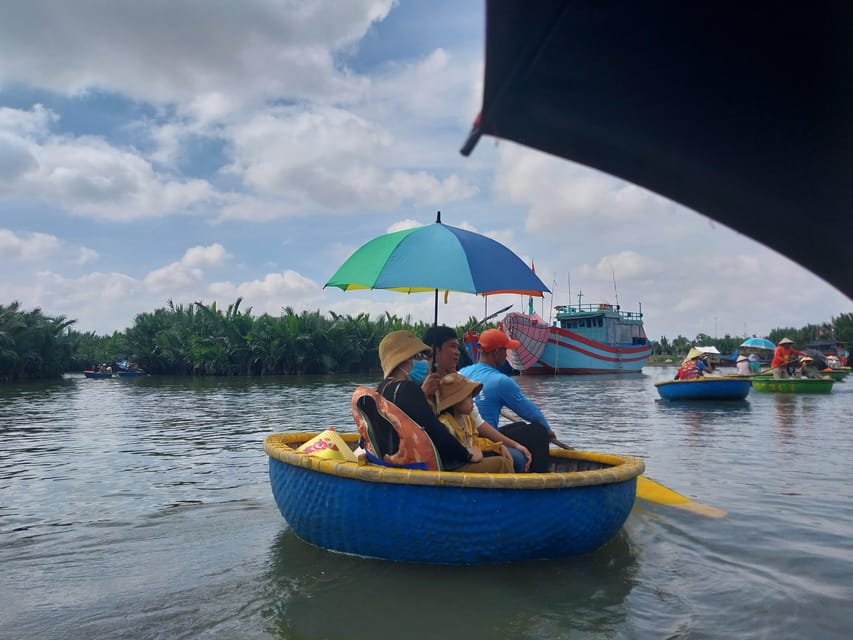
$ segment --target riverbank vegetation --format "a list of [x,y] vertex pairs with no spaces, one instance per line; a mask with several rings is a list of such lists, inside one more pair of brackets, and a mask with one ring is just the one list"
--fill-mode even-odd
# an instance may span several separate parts
[[[175,304],[137,315],[131,328],[105,336],[74,330],[74,320],[47,316],[39,309],[26,311],[16,301],[7,306],[0,305],[0,381],[59,377],[64,372],[79,372],[101,363],[113,365],[124,359],[132,360],[150,374],[189,376],[247,376],[346,373],[374,373],[379,371],[378,343],[390,331],[406,329],[422,336],[430,324],[388,314],[372,318],[365,314],[354,316],[284,308],[279,316],[253,315],[251,308],[241,310],[242,298],[222,310],[215,304]],[[774,342],[789,336],[799,347],[816,340],[853,344],[853,314],[848,312],[819,325],[809,325],[799,329],[788,327],[775,329],[766,337]],[[652,359],[662,361],[683,357],[692,345],[715,346],[723,354],[730,354],[745,338],[726,335],[719,339],[699,333],[693,340],[680,335],[673,340],[663,337],[655,344]],[[460,337],[479,321],[473,317],[456,331]]]

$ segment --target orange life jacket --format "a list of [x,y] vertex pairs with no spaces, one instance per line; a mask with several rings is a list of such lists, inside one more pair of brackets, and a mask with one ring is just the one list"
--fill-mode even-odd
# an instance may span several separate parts
[[426,432],[400,408],[375,390],[359,386],[353,394],[351,402],[352,414],[361,437],[361,444],[367,453],[368,460],[377,464],[436,471],[441,469],[440,457],[432,441]]
[[677,373],[678,379],[692,379],[699,376],[699,370],[695,361],[696,360],[690,360],[683,363],[681,367],[679,368]]

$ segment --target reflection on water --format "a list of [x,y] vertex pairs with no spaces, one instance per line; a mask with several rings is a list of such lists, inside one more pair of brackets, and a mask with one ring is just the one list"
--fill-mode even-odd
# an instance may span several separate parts
[[627,536],[623,531],[598,552],[580,558],[502,566],[456,567],[402,564],[331,554],[302,543],[289,530],[280,533],[271,549],[267,588],[273,607],[265,613],[270,616],[270,631],[279,638],[345,638],[372,640],[379,636],[430,640],[449,637],[493,640],[496,636],[519,638],[560,638],[579,631],[594,637],[613,637],[625,621],[624,600],[635,585],[636,565]]
[[178,379],[157,377],[90,381],[78,376],[51,383],[0,387],[0,637],[47,640],[54,638],[376,638],[632,638],[796,637],[845,638],[853,623],[853,551],[853,496],[849,476],[853,382],[837,384],[830,395],[754,394],[739,403],[660,403],[653,382],[673,376],[674,367],[626,376],[521,377],[518,384],[545,410],[560,438],[584,449],[643,456],[648,476],[695,499],[729,512],[722,521],[703,518],[669,507],[639,502],[616,539],[592,555],[558,561],[487,567],[439,567],[397,564],[330,554],[296,540],[272,500],[262,440],[270,432],[336,429],[354,432],[349,401],[355,385],[373,381],[353,378]]

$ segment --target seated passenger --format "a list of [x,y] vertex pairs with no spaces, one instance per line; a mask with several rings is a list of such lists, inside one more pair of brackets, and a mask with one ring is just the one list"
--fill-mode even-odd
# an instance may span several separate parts
[[820,372],[815,364],[815,360],[808,356],[806,356],[800,359],[800,373],[803,377],[810,378],[821,378],[823,374]]
[[751,372],[749,364],[748,357],[744,355],[738,355],[736,362],[736,373],[739,375],[750,375]]
[[489,424],[497,426],[502,410],[507,407],[521,418],[511,424],[497,428],[500,432],[526,448],[531,455],[529,470],[533,472],[547,472],[550,464],[549,443],[553,442],[559,446],[568,447],[559,442],[541,410],[523,394],[518,384],[500,370],[507,358],[507,349],[517,349],[522,343],[510,338],[503,331],[496,329],[487,329],[480,334],[478,341],[480,359],[478,363],[463,368],[460,373],[469,379],[484,384],[475,401],[483,420]]
[[438,399],[439,419],[447,428],[449,432],[469,450],[473,452],[472,462],[458,469],[458,471],[477,471],[497,473],[513,473],[513,459],[508,450],[503,444],[478,435],[476,422],[472,414],[474,410],[474,396],[481,391],[483,385],[469,380],[459,373],[445,375],[440,381],[437,395]]
[[751,374],[759,374],[761,369],[761,365],[759,356],[755,353],[751,353],[748,357],[749,365],[749,370]]
[[697,363],[698,357],[683,360],[681,367],[677,370],[676,379],[685,380],[694,379],[702,375]]
[[[437,407],[436,396],[440,380],[449,374],[456,373],[460,354],[459,343],[455,329],[442,325],[434,325],[427,330],[423,336],[423,342],[432,348],[433,371],[422,385],[425,394],[432,405]],[[471,413],[479,435],[497,443],[505,445],[513,459],[515,472],[521,472],[528,471],[532,462],[532,456],[529,450],[523,445],[502,433],[495,426],[485,422],[479,412],[475,403]]]
[[428,370],[427,360],[430,353],[430,348],[409,331],[404,330],[388,333],[379,344],[379,357],[385,379],[378,385],[377,392],[402,410],[425,431],[432,441],[439,456],[442,470],[449,471],[464,470],[470,472],[478,470],[477,466],[481,462],[474,462],[476,452],[468,449],[448,431],[444,424],[439,420],[428,403],[420,384],[426,377]]

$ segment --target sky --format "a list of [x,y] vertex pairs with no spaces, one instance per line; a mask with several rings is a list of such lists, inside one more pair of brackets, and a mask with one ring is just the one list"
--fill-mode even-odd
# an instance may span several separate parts
[[[438,210],[444,223],[494,237],[531,264],[553,293],[534,303],[537,313],[552,320],[554,304],[618,302],[624,310],[643,310],[648,337],[765,336],[773,328],[818,324],[853,309],[849,298],[795,263],[708,218],[622,180],[507,141],[484,137],[468,159],[458,153],[481,106],[484,57],[484,2],[381,0],[242,0],[238,2],[79,0],[33,0],[0,5],[0,302],[76,320],[75,329],[106,334],[132,327],[136,315],[174,304],[215,303],[223,310],[241,298],[240,310],[278,315],[285,309],[377,316],[387,312],[416,321],[432,321],[435,304],[432,295],[326,289],[322,286],[356,248],[382,233],[434,222]],[[453,326],[513,304],[513,311],[526,311],[527,301],[517,296],[484,297],[452,292],[439,308],[439,321]]]

